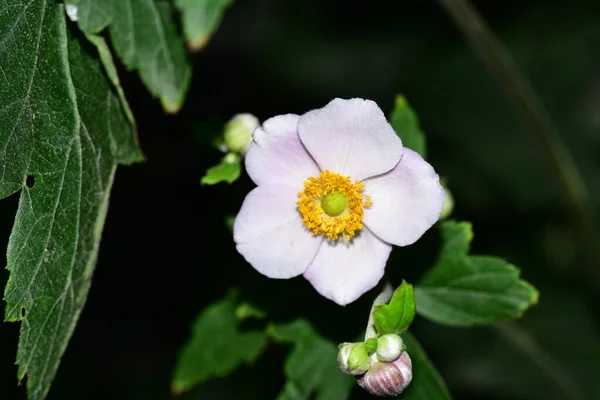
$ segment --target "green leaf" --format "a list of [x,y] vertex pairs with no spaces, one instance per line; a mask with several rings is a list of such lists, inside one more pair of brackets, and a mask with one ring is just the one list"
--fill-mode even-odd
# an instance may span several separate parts
[[223,299],[205,308],[195,320],[191,337],[181,350],[179,356],[172,382],[172,392],[177,393],[182,393],[190,390],[195,386],[213,378],[226,376],[243,363],[252,363],[260,356],[266,347],[267,339],[264,333],[256,330],[239,331],[240,320],[236,315],[237,303],[235,293],[231,293]]
[[5,32],[0,50],[0,102],[1,106],[0,139],[3,149],[0,153],[0,197],[5,197],[21,190],[19,204],[7,251],[7,267],[11,273],[5,291],[5,320],[22,321],[17,355],[18,379],[27,378],[28,399],[42,399],[46,395],[85,301],[94,267],[116,167],[119,163],[129,164],[143,158],[135,143],[135,132],[125,115],[118,97],[106,77],[94,48],[70,35],[65,22],[64,7],[54,1],[32,0],[25,6],[19,0],[6,0],[0,9],[0,32]]
[[237,307],[235,311],[236,317],[241,320],[252,318],[257,319],[264,319],[266,316],[266,312],[251,304],[246,302],[244,302]]
[[297,320],[285,325],[274,325],[268,328],[268,333],[275,341],[285,343],[294,343],[294,347],[286,360],[284,369],[288,382],[277,399],[306,399],[316,392],[316,399],[326,400],[331,399],[347,399],[354,383],[354,379],[340,371],[337,364],[337,346],[318,335],[306,320]]
[[97,33],[101,31],[112,21],[114,13],[112,0],[104,0],[100,1],[88,0],[65,0],[66,7],[66,11],[70,19],[77,22],[81,29],[87,33]]
[[97,33],[108,26],[111,40],[117,53],[127,68],[138,71],[142,80],[152,95],[159,98],[166,112],[177,112],[181,107],[190,84],[191,72],[183,40],[177,32],[177,24],[174,19],[175,8],[170,1],[144,0],[67,0],[68,5],[77,9],[77,24],[86,33]]
[[452,398],[443,380],[427,356],[425,352],[414,336],[407,331],[402,334],[403,341],[407,348],[407,352],[411,358],[413,373],[413,380],[401,395],[402,400],[449,400]]
[[232,153],[226,155],[219,164],[213,167],[209,168],[204,176],[201,180],[201,185],[211,185],[223,182],[231,183],[238,179],[241,173],[241,162],[239,157]]
[[378,336],[391,333],[400,334],[406,330],[411,324],[415,315],[415,304],[414,299],[413,286],[403,281],[401,285],[397,288],[388,304],[377,305],[373,312],[374,321]]
[[224,11],[232,4],[233,0],[175,0],[176,7],[180,9],[182,16],[183,28],[186,39],[190,48],[194,50],[200,50],[205,46],[211,36],[216,30],[222,18]]
[[487,256],[468,256],[469,245],[473,235],[470,223],[448,221],[440,224],[444,244],[436,264],[431,270],[427,272],[415,290],[417,312],[423,316],[439,323],[456,326],[488,325],[500,320],[519,318],[524,311],[538,300],[538,292],[533,286],[520,278],[520,271],[514,266],[499,258]]
[[400,95],[396,97],[394,108],[390,117],[390,123],[402,141],[404,146],[416,152],[424,158],[426,158],[426,140],[425,135],[420,128],[417,116],[404,97]]

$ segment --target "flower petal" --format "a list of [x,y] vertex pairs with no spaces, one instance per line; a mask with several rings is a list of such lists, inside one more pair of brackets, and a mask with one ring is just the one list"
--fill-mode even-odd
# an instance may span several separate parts
[[386,242],[400,246],[410,245],[420,238],[439,218],[445,199],[444,191],[438,176],[430,164],[412,150],[405,148],[401,160],[395,168],[386,174],[368,179],[363,182],[366,186],[363,193],[371,196],[372,206],[365,208],[363,222],[373,233]]
[[335,242],[323,240],[317,254],[310,264],[304,275],[321,295],[341,305],[345,305],[354,301],[377,284],[383,275],[386,263],[392,247],[378,238],[366,228],[363,228],[357,236],[349,243],[341,239]]
[[256,129],[253,134],[253,139],[245,158],[246,169],[250,177],[257,185],[270,184],[286,184],[293,187],[298,191],[302,190],[304,181],[309,177],[319,175],[319,168],[299,139],[297,132],[298,115],[288,114],[274,117],[265,121],[262,126]]
[[321,240],[321,236],[315,236],[305,229],[295,203],[298,197],[295,188],[283,185],[272,184],[259,186],[254,189],[246,196],[239,213],[235,220],[233,231],[237,249],[244,257],[258,272],[271,278],[287,279],[302,274],[306,269],[318,250]]
[[360,99],[335,99],[323,108],[308,112],[301,116],[298,122],[298,132],[303,144],[322,170],[329,170],[346,176],[350,176],[352,180],[360,180],[387,172],[393,168],[399,161],[402,153],[402,143],[380,109],[374,101]]

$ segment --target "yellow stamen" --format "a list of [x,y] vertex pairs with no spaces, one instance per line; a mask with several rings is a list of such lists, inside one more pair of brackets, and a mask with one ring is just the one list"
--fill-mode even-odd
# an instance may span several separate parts
[[[372,206],[371,196],[361,194],[366,186],[358,182],[352,183],[349,177],[345,177],[329,171],[325,170],[317,178],[309,177],[304,183],[304,191],[297,193],[301,196],[297,203],[298,209],[302,216],[304,225],[315,235],[321,235],[332,240],[337,240],[340,235],[349,240],[363,227],[362,222],[364,215],[363,208]],[[322,198],[331,193],[341,194],[347,198],[347,208],[340,213],[336,212],[330,215],[322,208]]]

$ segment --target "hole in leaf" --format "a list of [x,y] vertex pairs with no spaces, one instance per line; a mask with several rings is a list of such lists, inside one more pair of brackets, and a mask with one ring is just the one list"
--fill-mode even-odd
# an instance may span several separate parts
[[28,175],[26,179],[26,186],[31,189],[34,186],[35,182],[35,177],[32,175]]
[[25,309],[23,306],[21,309],[21,317],[24,318],[25,318]]

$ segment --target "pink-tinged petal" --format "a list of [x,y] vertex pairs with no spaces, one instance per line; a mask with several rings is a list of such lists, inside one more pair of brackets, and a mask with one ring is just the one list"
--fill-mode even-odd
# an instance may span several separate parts
[[420,238],[438,219],[443,208],[445,199],[444,191],[437,175],[431,165],[415,152],[405,148],[401,160],[393,170],[383,175],[368,179],[363,182],[366,186],[363,193],[371,196],[372,206],[366,208],[363,222],[373,233],[386,242],[400,246],[410,245]]
[[309,177],[319,175],[320,171],[317,165],[299,139],[297,132],[298,115],[289,114],[274,117],[265,121],[262,126],[256,129],[253,134],[253,139],[245,158],[246,169],[250,177],[257,185],[272,184],[285,184],[293,187],[298,191],[302,190],[304,181]]
[[362,180],[366,178],[384,173],[392,169],[399,162],[402,152],[402,143],[380,109],[374,101],[359,99],[335,99],[323,108],[308,112],[301,116],[298,122],[298,132],[303,144],[322,170],[329,170],[346,176],[350,176],[352,180]]
[[385,266],[392,247],[378,238],[366,228],[363,228],[358,235],[353,238],[350,243],[342,239],[335,242],[323,240],[317,253],[304,274],[305,277],[321,295],[341,305],[345,305],[354,301],[367,291],[374,287],[380,280],[384,273]]
[[287,279],[301,274],[305,271],[318,250],[321,240],[321,236],[314,236],[305,229],[295,203],[298,198],[295,188],[283,185],[268,185],[258,186],[247,195],[235,220],[233,232],[237,250],[258,272],[271,278]]

